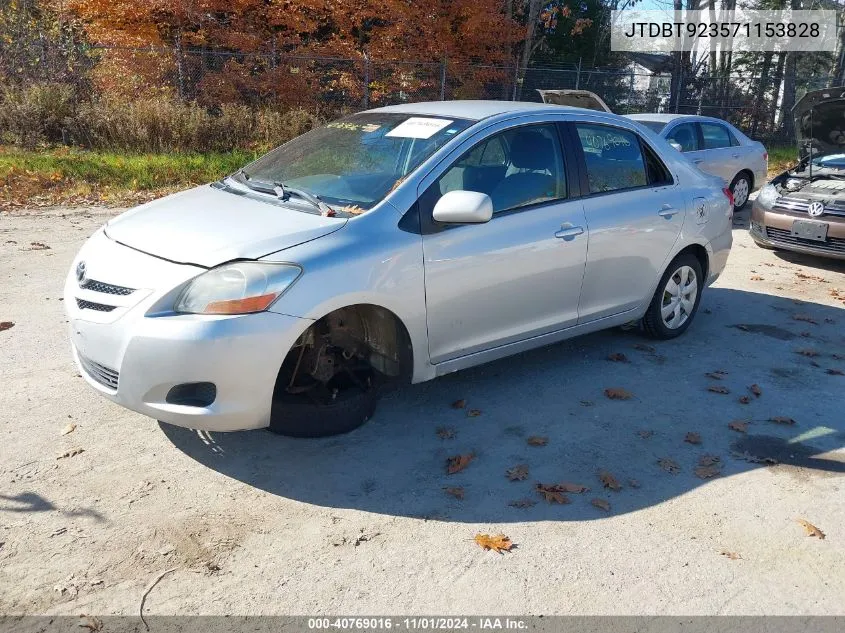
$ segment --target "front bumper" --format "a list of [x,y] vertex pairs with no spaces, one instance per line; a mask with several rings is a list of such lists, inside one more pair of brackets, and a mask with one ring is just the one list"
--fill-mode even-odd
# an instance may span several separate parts
[[[772,210],[762,206],[756,201],[753,203],[749,230],[752,238],[758,245],[789,251],[841,260],[845,260],[845,223],[840,220],[832,221],[824,216],[817,218],[811,218],[805,214],[796,214]],[[827,240],[823,242],[798,238],[791,235],[792,223],[801,219],[828,222],[828,229]]]
[[[69,319],[73,356],[85,381],[105,397],[131,410],[174,425],[212,431],[231,431],[266,427],[269,423],[275,379],[284,357],[311,321],[271,312],[232,316],[180,315],[158,311],[162,303],[168,303],[176,289],[203,269],[160,260],[112,242],[98,233],[82,248],[65,283],[64,300]],[[205,407],[167,402],[167,395],[174,386],[200,382],[213,383],[216,388],[216,399]],[[89,279],[135,290],[126,297],[81,289],[75,274],[77,262],[85,259]],[[85,307],[91,303],[108,306],[120,304],[110,311]]]

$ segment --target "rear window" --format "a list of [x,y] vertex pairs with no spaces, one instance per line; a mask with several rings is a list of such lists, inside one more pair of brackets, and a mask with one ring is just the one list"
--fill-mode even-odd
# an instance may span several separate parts
[[714,149],[728,147],[732,146],[731,136],[726,128],[721,125],[709,123],[700,123],[701,130],[704,144],[704,149]]
[[645,120],[633,119],[638,123],[648,128],[654,132],[659,133],[665,128],[666,124],[665,122]]
[[646,167],[641,150],[638,137],[633,133],[622,129],[599,125],[576,124],[576,128],[584,153],[590,191],[596,193],[641,187],[648,184]]

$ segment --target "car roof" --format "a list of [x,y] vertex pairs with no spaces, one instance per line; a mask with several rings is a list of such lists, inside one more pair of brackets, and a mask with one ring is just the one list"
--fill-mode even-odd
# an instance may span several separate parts
[[633,114],[623,115],[627,118],[638,121],[646,121],[659,122],[667,124],[679,120],[711,122],[726,124],[731,125],[726,121],[713,117],[698,115],[694,115],[667,113],[641,113],[639,114]]
[[530,102],[485,100],[456,100],[452,101],[438,101],[411,103],[387,106],[366,111],[368,112],[401,113],[447,117],[451,117],[477,121],[501,114],[512,113],[528,113],[557,112],[566,111],[595,113],[595,111],[572,107]]

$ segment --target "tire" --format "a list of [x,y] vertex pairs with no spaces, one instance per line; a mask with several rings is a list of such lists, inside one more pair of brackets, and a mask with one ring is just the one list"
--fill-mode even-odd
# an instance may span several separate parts
[[[697,312],[703,288],[704,281],[700,261],[689,252],[678,256],[670,263],[663,275],[642,322],[644,332],[652,338],[665,340],[674,338],[683,334],[692,322]],[[692,300],[692,307],[685,309],[684,302],[677,298],[684,295],[684,288],[689,288],[689,277],[687,276],[687,284],[681,284],[677,293],[669,288],[671,279],[675,287],[679,286],[678,280],[683,281],[682,275],[688,275],[688,271],[694,274],[695,288],[695,296]],[[667,308],[671,305],[676,306],[676,310],[670,313],[668,318],[664,319],[663,313],[664,303]],[[671,326],[671,322],[674,321],[676,312],[683,317],[677,326]],[[689,301],[692,293],[685,295]]]
[[373,383],[367,390],[349,389],[340,392],[336,400],[328,404],[319,404],[308,402],[303,399],[287,400],[273,400],[269,430],[275,433],[295,438],[315,438],[332,436],[349,432],[361,426],[371,418],[375,411],[379,394],[378,388]]
[[[735,202],[734,207],[734,212],[739,211],[746,206],[751,190],[751,180],[747,173],[741,172],[735,176],[729,187],[734,197]],[[742,197],[741,204],[737,204],[737,190]]]

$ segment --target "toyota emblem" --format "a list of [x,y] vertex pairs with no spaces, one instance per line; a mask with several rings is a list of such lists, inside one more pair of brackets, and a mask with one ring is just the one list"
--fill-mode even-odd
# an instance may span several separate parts
[[808,208],[808,214],[813,217],[817,217],[823,215],[825,208],[822,202],[817,201],[811,203]]
[[80,285],[84,282],[86,274],[86,264],[84,261],[80,261],[77,265],[75,270],[77,280]]

